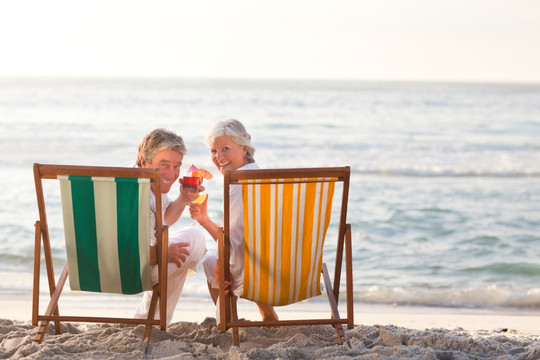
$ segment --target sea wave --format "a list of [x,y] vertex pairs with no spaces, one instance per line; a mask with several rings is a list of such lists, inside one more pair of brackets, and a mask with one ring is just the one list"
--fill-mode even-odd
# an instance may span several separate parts
[[494,263],[484,266],[472,267],[468,267],[462,271],[473,273],[504,274],[502,275],[508,276],[517,275],[521,277],[527,277],[540,278],[540,265],[538,264],[525,262],[521,263],[508,263],[505,262],[501,263]]
[[370,175],[395,176],[414,177],[455,177],[500,178],[540,178],[540,169],[520,171],[492,170],[478,170],[456,169],[445,169],[435,168],[429,169],[407,168],[367,168],[357,167],[352,170],[352,173]]
[[524,289],[515,289],[494,285],[487,285],[460,289],[452,288],[435,288],[371,286],[360,289],[356,289],[356,297],[360,302],[376,304],[378,303],[387,304],[430,306],[459,307],[482,307],[523,308],[529,308],[540,309],[540,288]]

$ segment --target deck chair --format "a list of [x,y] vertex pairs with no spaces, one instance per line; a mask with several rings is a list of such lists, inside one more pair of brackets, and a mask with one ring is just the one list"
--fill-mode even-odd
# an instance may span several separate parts
[[[268,322],[239,320],[237,312],[237,297],[225,288],[222,281],[219,285],[219,309],[220,331],[225,332],[232,327],[233,344],[239,346],[239,327],[331,324],[336,330],[339,344],[343,344],[345,337],[342,324],[347,324],[349,328],[354,327],[352,277],[352,254],[351,227],[346,222],[350,171],[350,167],[312,168],[227,171],[224,175],[224,222],[218,233],[218,268],[220,279],[230,280],[230,237],[229,194],[232,186],[241,186],[244,212],[244,282],[242,298],[273,306],[289,305],[321,294],[320,277],[322,273],[330,308],[329,317],[321,319],[283,320]],[[341,205],[337,228],[337,241],[333,284],[322,256],[326,233],[330,222],[335,182],[342,182]],[[344,248],[345,249],[346,299],[347,317],[341,318],[338,309],[338,305]]]
[[[35,224],[35,240],[32,321],[33,326],[40,324],[34,340],[42,343],[50,322],[54,322],[55,334],[61,333],[60,321],[141,324],[145,325],[143,340],[150,338],[153,325],[158,325],[164,331],[166,327],[167,271],[168,230],[162,221],[160,179],[160,169],[52,165],[34,164],[34,174],[39,214],[39,219]],[[153,291],[149,315],[145,319],[60,315],[58,303],[68,276],[71,289],[92,292],[124,294],[135,294],[144,291]],[[57,180],[60,186],[67,260],[58,279],[55,278],[44,194],[43,178]],[[150,241],[151,223],[150,201],[151,183],[153,183],[156,205],[156,234],[157,240],[158,284],[152,285],[150,258]],[[39,307],[41,247],[43,249],[50,299],[44,314],[40,314]],[[160,319],[153,319],[159,302]]]

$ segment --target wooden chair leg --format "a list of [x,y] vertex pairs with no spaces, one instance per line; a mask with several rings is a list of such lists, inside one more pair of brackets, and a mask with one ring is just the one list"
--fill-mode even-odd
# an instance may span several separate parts
[[238,297],[236,295],[232,295],[230,305],[231,319],[234,325],[232,327],[232,333],[233,345],[235,346],[239,346],[239,330],[238,326],[234,326],[236,325],[238,321],[237,308],[237,301]]
[[32,313],[32,325],[36,326],[38,323],[39,303],[40,281],[40,275],[41,243],[41,229],[40,222],[36,220],[35,227],[35,237],[34,258],[33,281],[33,290]]
[[[52,254],[49,236],[48,231],[46,225],[45,225],[41,235],[43,240],[43,247],[44,257],[47,274],[49,290],[50,295],[52,300],[54,292],[59,291],[61,292],[63,288],[67,276],[68,271],[67,262],[64,266],[63,272],[57,284],[55,280],[54,269],[52,258]],[[55,334],[61,334],[61,326],[59,320],[54,320],[55,330]],[[51,313],[46,314],[51,315],[59,316],[58,306],[55,306]],[[63,282],[60,286],[61,278],[64,277]],[[44,224],[40,223],[41,227]]]
[[[152,296],[148,313],[147,320],[150,321],[154,319],[158,301],[158,286],[160,285],[154,285],[154,288]],[[152,323],[147,323],[145,327],[145,330],[143,336],[143,340],[149,339],[150,338],[153,327]],[[161,312],[160,314],[160,318],[162,316]]]
[[[339,320],[340,317],[334,290],[331,283],[327,267],[324,262],[322,265],[322,271],[326,290],[331,310],[332,318]],[[345,340],[345,336],[342,324],[335,324],[334,327],[336,329],[338,342],[341,346]]]
[[38,343],[40,343],[43,341],[45,334],[47,331],[49,325],[49,321],[42,321],[33,340],[34,341]]
[[[58,302],[62,291],[68,276],[68,268],[66,263],[61,274],[55,289],[51,296],[51,299],[45,313],[45,316],[51,316],[53,313],[58,316]],[[34,341],[41,343],[48,329],[50,321],[48,320],[42,321],[35,337],[34,336]],[[61,331],[59,327],[60,322],[55,319],[55,333],[60,335]]]
[[351,225],[347,223],[346,227],[345,240],[346,255],[346,288],[347,293],[346,297],[347,301],[347,310],[348,328],[351,329],[354,327],[354,312],[353,289],[353,277],[352,254],[352,244]]
[[168,299],[167,295],[168,291],[168,264],[167,260],[168,248],[168,226],[165,225],[162,232],[162,243],[161,248],[163,249],[163,253],[161,261],[162,266],[158,287],[153,290],[158,292],[159,299],[160,323],[159,325],[161,330],[165,330],[167,325],[167,316],[163,316],[167,314],[167,303]]
[[219,274],[218,276],[219,280],[219,293],[218,297],[219,315],[220,318],[219,321],[220,332],[226,332],[228,329],[227,324],[231,318],[230,314],[231,304],[231,295],[226,293],[223,283],[224,279],[226,279],[225,274],[227,271],[225,268],[228,261],[223,260],[229,258],[226,249],[224,242],[224,238],[223,229],[219,227],[218,232],[218,249],[217,266]]

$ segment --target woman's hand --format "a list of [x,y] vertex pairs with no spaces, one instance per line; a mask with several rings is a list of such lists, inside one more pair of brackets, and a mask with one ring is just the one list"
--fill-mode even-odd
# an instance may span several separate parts
[[[232,278],[231,279],[230,281],[224,281],[225,293],[226,294],[228,294],[234,290],[234,282]],[[221,282],[219,270],[219,259],[218,262],[218,266],[216,266],[214,270],[214,274],[215,280],[218,285],[222,283]]]
[[218,234],[218,230],[219,226],[210,219],[208,215],[207,208],[208,198],[209,196],[207,195],[202,203],[196,202],[192,202],[189,204],[190,216],[210,234],[213,239],[217,241]]
[[189,209],[191,218],[200,223],[200,224],[204,222],[204,221],[208,219],[207,206],[208,197],[207,195],[205,199],[202,203],[198,203],[190,202]]

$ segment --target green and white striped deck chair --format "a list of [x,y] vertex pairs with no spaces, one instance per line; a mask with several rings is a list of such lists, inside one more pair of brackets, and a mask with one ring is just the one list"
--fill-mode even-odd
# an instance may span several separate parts
[[[60,331],[60,321],[102,322],[146,324],[143,338],[149,338],[153,325],[158,325],[165,330],[166,308],[166,293],[167,282],[166,265],[167,251],[167,227],[162,225],[160,179],[159,169],[47,165],[34,164],[34,173],[40,220],[36,222],[34,270],[34,285],[32,322],[35,326],[41,321],[35,340],[42,341],[50,321],[54,321],[56,333]],[[148,319],[69,316],[59,316],[58,302],[68,275],[71,290],[132,295],[147,291],[154,291]],[[55,280],[43,190],[42,179],[55,179],[59,181],[65,239],[67,261],[57,283]],[[156,224],[158,243],[158,253],[159,280],[157,285],[153,286],[151,273],[150,250],[151,223],[150,198],[153,182],[156,196]],[[41,245],[43,246],[51,298],[44,315],[39,315],[39,281]],[[153,320],[159,299],[161,320]]]
[[[353,312],[351,230],[346,220],[350,171],[349,167],[335,168],[270,169],[266,170],[227,171],[224,178],[224,223],[218,238],[218,251],[220,278],[229,280],[229,258],[230,254],[229,235],[229,194],[231,186],[242,186],[244,228],[244,272],[243,293],[241,297],[258,303],[274,306],[288,305],[321,295],[320,277],[322,273],[331,310],[329,318],[321,319],[282,320],[272,322],[250,321],[238,321],[236,298],[220,286],[220,322],[221,332],[233,327],[233,344],[239,345],[238,327],[329,324],[336,328],[338,341],[341,345],[345,339],[342,323],[353,328]],[[337,182],[342,182],[341,204],[339,217],[336,227],[338,233],[333,285],[326,266],[322,261],[325,238],[331,219],[334,190]],[[347,309],[347,318],[341,318],[337,307],[344,250],[346,263]]]

